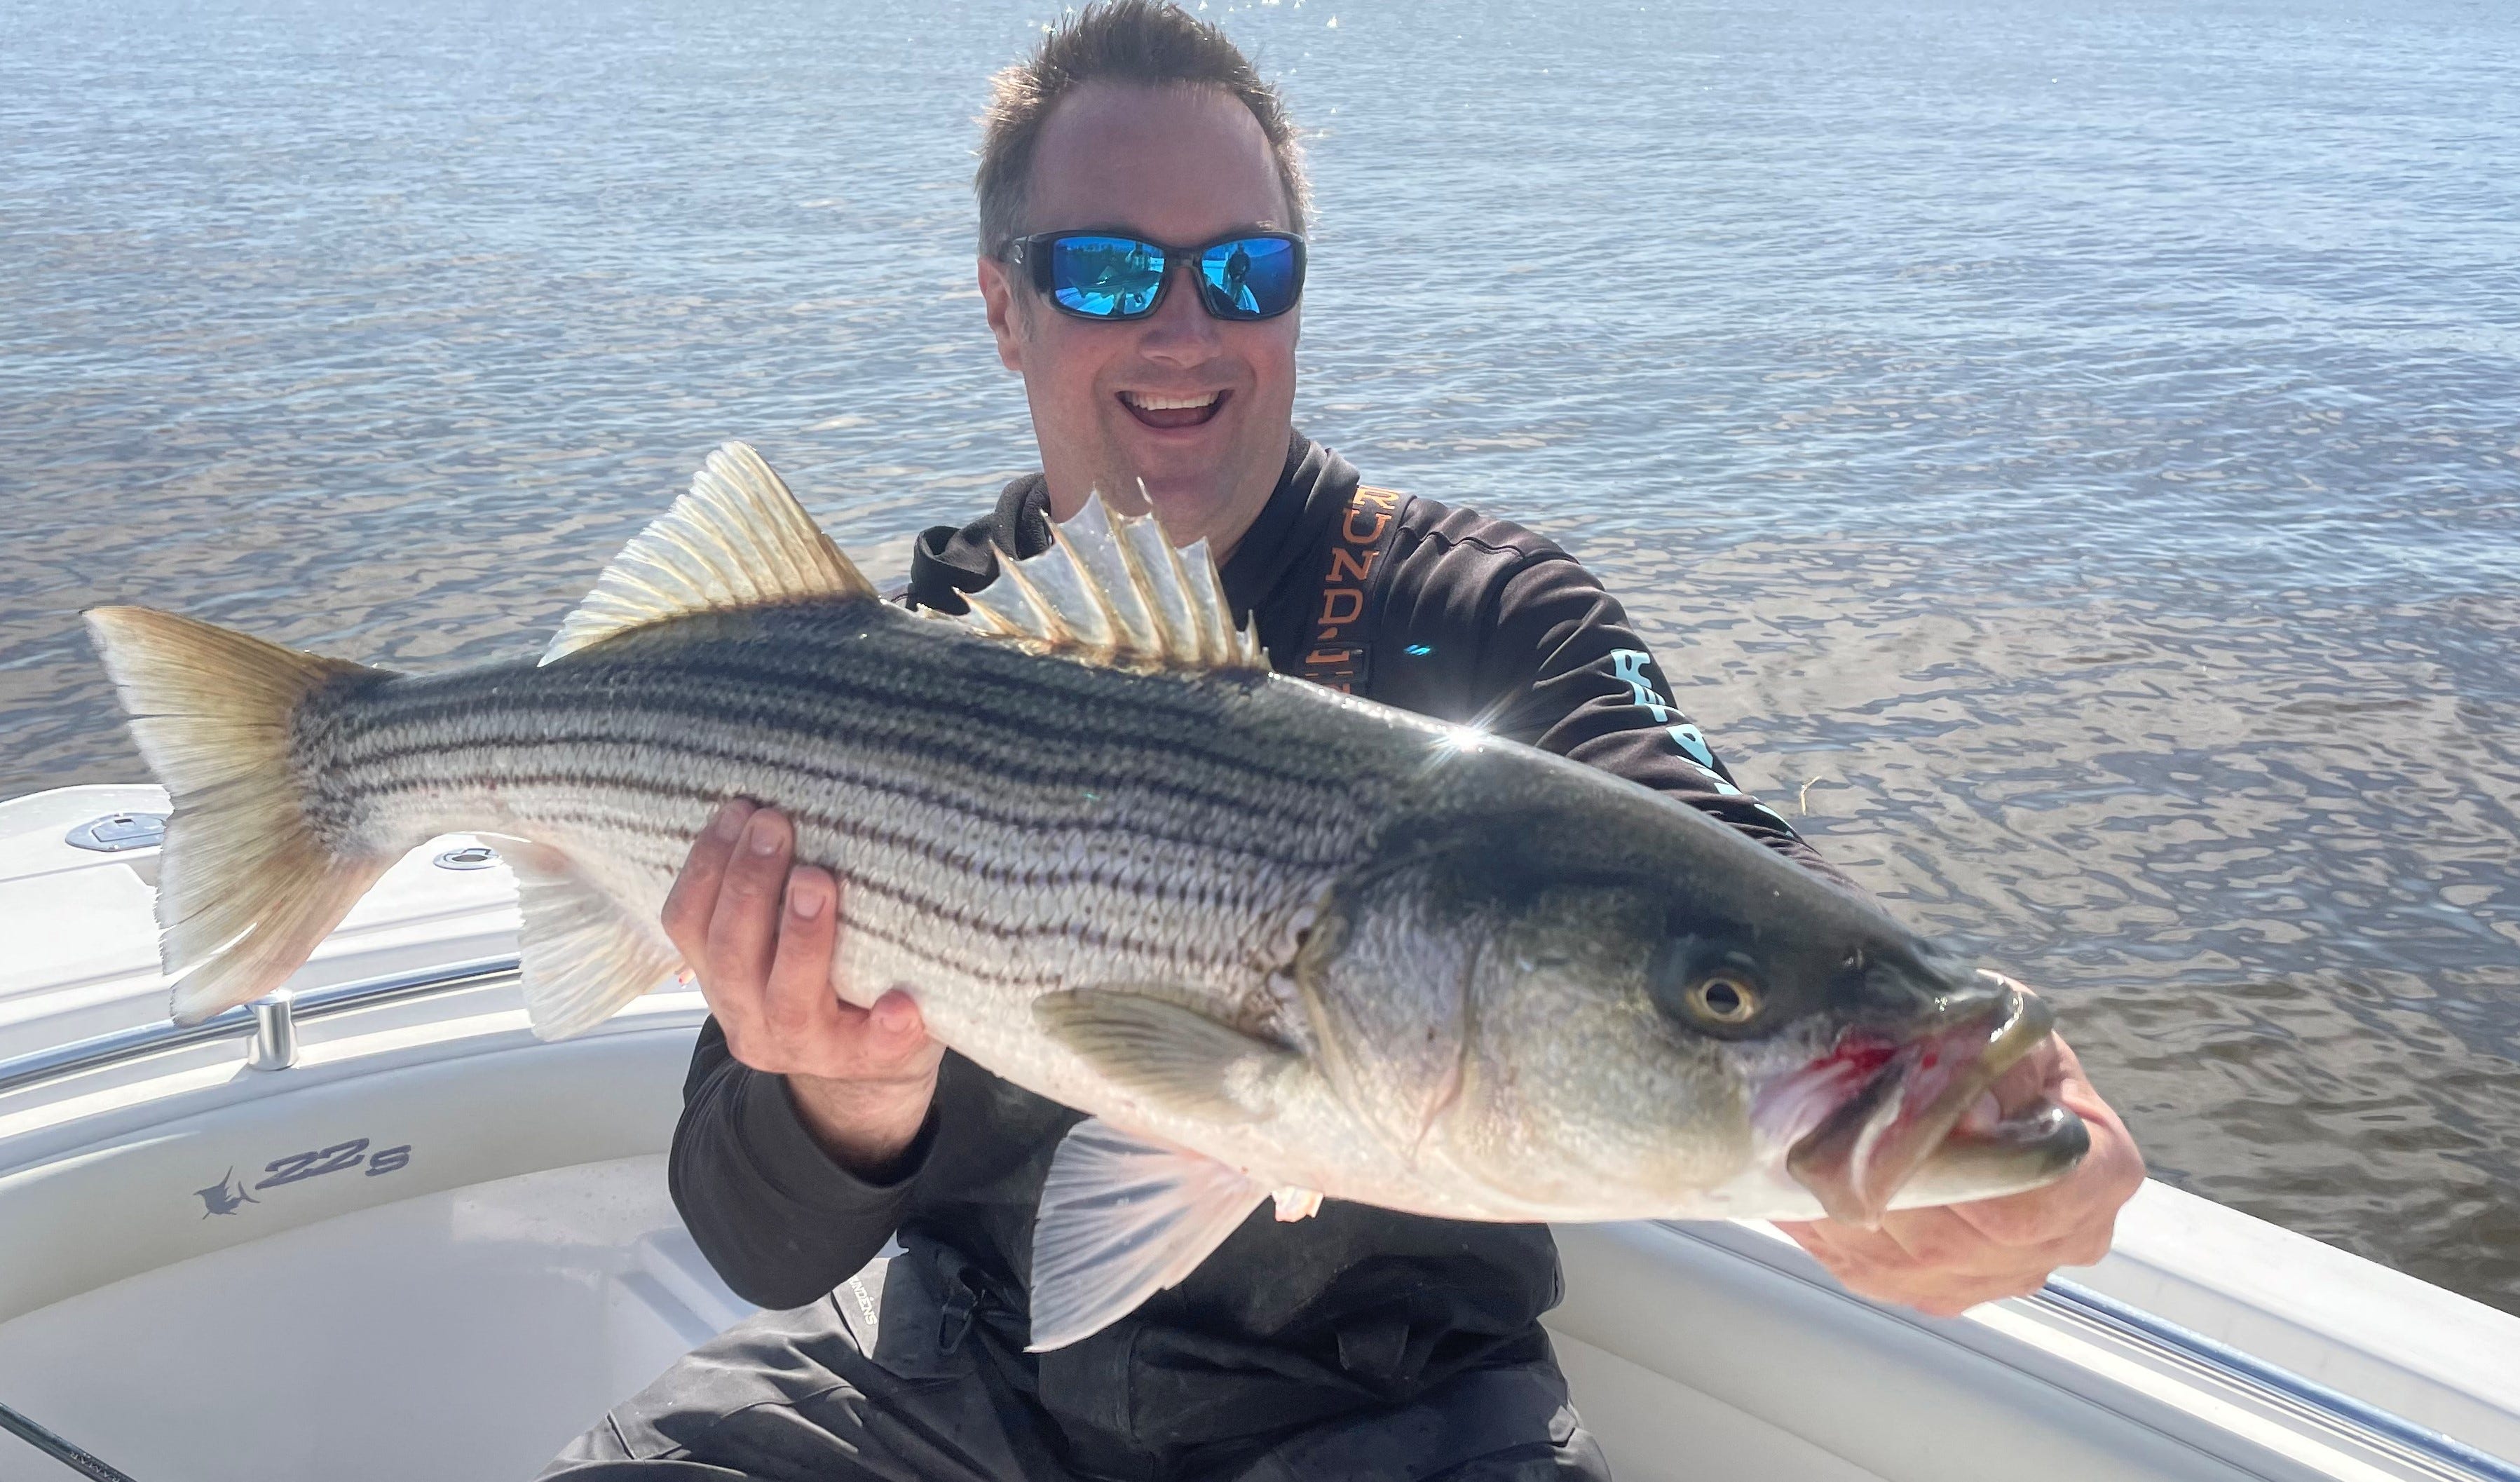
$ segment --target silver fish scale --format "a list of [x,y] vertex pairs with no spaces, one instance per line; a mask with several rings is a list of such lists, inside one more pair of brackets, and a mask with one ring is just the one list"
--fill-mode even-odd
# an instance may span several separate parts
[[797,823],[800,856],[832,868],[844,880],[843,980],[864,998],[898,980],[918,987],[936,1026],[966,1050],[990,1014],[1051,987],[1127,980],[1221,997],[1238,1021],[1259,1017],[1287,919],[1364,851],[1384,802],[1406,774],[1415,734],[1369,722],[1294,682],[1244,675],[1136,674],[1039,656],[869,603],[701,616],[636,631],[540,669],[521,664],[343,687],[301,711],[294,764],[325,784],[314,809],[327,835],[364,850],[398,849],[446,831],[512,833],[562,848],[636,919],[652,920],[693,839],[722,800],[739,794],[777,804]]

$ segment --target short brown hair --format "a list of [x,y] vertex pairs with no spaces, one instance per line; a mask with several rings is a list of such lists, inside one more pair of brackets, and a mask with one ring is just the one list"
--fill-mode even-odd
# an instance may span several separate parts
[[1248,108],[1267,139],[1288,205],[1288,231],[1303,231],[1309,191],[1299,146],[1282,98],[1223,31],[1164,0],[1098,0],[1048,31],[1031,56],[994,75],[974,189],[978,202],[980,251],[1002,256],[1017,234],[1038,137],[1055,105],[1081,86],[1101,80],[1149,86],[1213,86],[1224,90]]

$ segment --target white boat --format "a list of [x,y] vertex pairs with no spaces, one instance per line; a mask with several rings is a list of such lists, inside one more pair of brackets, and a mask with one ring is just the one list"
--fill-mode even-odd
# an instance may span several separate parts
[[[594,1033],[558,1045],[532,1039],[516,990],[514,881],[479,840],[441,838],[396,867],[279,997],[186,1030],[165,1021],[153,921],[155,787],[66,787],[0,806],[0,1479],[128,1476],[146,1482],[521,1478],[682,1353],[747,1314],[701,1258],[668,1201],[662,1168],[700,1002],[692,992],[653,992]],[[2142,1478],[2520,1478],[2520,1319],[2157,1184],[2127,1209],[2113,1255],[2034,1296],[1937,1321],[1851,1298],[1776,1231],[1754,1224],[1647,1224],[1561,1229],[1569,1296],[1550,1320],[1579,1406],[1623,1479],[1937,1482]]]

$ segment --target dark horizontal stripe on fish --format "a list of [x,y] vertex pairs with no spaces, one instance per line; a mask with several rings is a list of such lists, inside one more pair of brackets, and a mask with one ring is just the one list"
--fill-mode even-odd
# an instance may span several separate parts
[[1115,694],[1133,711],[1203,723],[1212,719],[1203,696],[1219,687],[1240,690],[1261,684],[1261,676],[1242,670],[1196,678],[1174,672],[1146,674],[1061,657],[1044,657],[1008,642],[978,636],[957,623],[891,615],[871,625],[829,609],[797,608],[764,613],[758,630],[733,640],[677,644],[670,629],[654,629],[655,642],[606,655],[625,667],[791,677],[808,682],[827,681],[846,673],[892,704],[919,705],[933,698],[940,679],[967,690],[991,686],[1017,691],[1034,702],[1046,695],[1102,697]]
[[[1092,753],[1080,746],[1060,754],[1021,735],[984,736],[966,731],[905,733],[881,746],[790,723],[753,723],[725,709],[652,708],[616,702],[608,713],[569,707],[521,706],[496,712],[477,704],[456,710],[470,725],[354,722],[362,736],[340,738],[335,756],[309,758],[360,772],[405,773],[416,786],[451,775],[443,764],[409,773],[404,765],[418,760],[438,765],[466,750],[638,747],[735,768],[771,768],[956,809],[966,807],[967,794],[917,781],[955,770],[972,779],[1038,789],[1138,791],[1233,814],[1331,814],[1356,805],[1368,781],[1352,775],[1307,775],[1210,765],[1210,786],[1176,774],[1181,753],[1165,744],[1107,731],[1094,736]],[[689,734],[697,726],[759,741],[786,741],[786,748],[757,743],[742,749],[701,743]],[[631,716],[654,721],[659,734],[646,740],[622,734]],[[1316,810],[1284,808],[1289,795],[1316,797]],[[492,732],[484,725],[495,716],[516,723],[516,729]],[[910,760],[911,766],[881,767],[886,754]]]
[[[1047,867],[1040,863],[1001,863],[909,832],[799,809],[788,811],[802,828],[820,829],[853,842],[886,848],[927,863],[930,875],[958,876],[994,886],[1043,890],[1063,885],[1101,890],[1140,900],[1222,908],[1227,902],[1210,887],[1218,877],[1251,879],[1250,872],[1220,869],[1197,877],[1178,872],[1144,879],[1087,857],[1088,864]],[[569,796],[557,796],[533,807],[537,822],[579,823],[651,837],[668,845],[668,856],[687,850],[692,835],[686,831],[664,829],[632,812],[603,809]],[[1338,861],[1260,860],[1285,878],[1300,880],[1337,867]],[[1195,852],[1211,855],[1219,853],[1210,846],[1193,844]],[[862,872],[847,870],[853,879]]]
[[[844,901],[874,896],[900,906],[906,916],[952,929],[896,935],[843,906],[847,931],[863,931],[918,960],[983,981],[1001,985],[1044,986],[1053,979],[1043,974],[1005,967],[999,960],[952,951],[956,932],[1004,944],[1071,943],[1151,962],[1197,968],[1199,975],[1232,976],[1249,958],[1239,943],[1221,953],[1203,953],[1192,939],[1140,935],[1123,924],[1102,924],[1065,915],[1012,922],[980,915],[963,901],[920,890],[888,872],[842,869]],[[1150,890],[1105,880],[1091,880],[1131,901],[1198,904],[1220,913],[1231,905],[1218,895],[1203,893],[1194,903],[1186,891]],[[614,829],[628,815],[581,812],[576,816],[600,829]],[[569,822],[569,809],[539,809],[536,817],[545,822]],[[966,878],[985,878],[981,872],[962,871]],[[1065,876],[1066,881],[1085,881],[1089,876]]]
[[[968,797],[937,789],[913,790],[870,786],[864,789],[954,813],[977,824],[1022,834],[1120,835],[1286,871],[1314,871],[1342,865],[1346,856],[1284,852],[1267,846],[1284,831],[1245,833],[1240,840],[1219,836],[1214,831],[1166,828],[1164,814],[1151,818],[1122,815],[1116,810],[1069,816],[1022,815],[979,805]],[[499,787],[510,792],[538,788],[553,796],[606,791],[687,801],[703,811],[715,808],[727,794],[698,791],[646,776],[584,771],[531,773],[500,772]],[[852,816],[823,809],[800,797],[777,805],[795,822],[912,847],[918,835],[881,831]],[[410,778],[384,783],[351,783],[346,790],[351,801],[405,795],[428,786],[447,786],[450,780]],[[689,846],[692,831],[670,827],[652,816],[624,812],[618,815],[626,831]],[[542,805],[546,814],[565,803]],[[1269,821],[1282,821],[1279,815],[1258,815]]]
[[[424,725],[452,718],[479,721],[487,709],[543,715],[567,712],[562,700],[581,696],[617,708],[625,696],[607,677],[623,672],[640,675],[656,712],[725,720],[732,712],[778,728],[825,738],[832,731],[898,730],[928,737],[913,716],[927,720],[935,733],[988,739],[1006,733],[1033,753],[1046,744],[1071,746],[1130,740],[1157,731],[1157,720],[1177,722],[1159,741],[1172,757],[1299,786],[1342,778],[1346,770],[1307,748],[1277,750],[1247,742],[1207,704],[1181,704],[1163,684],[1134,686],[1133,677],[1058,660],[1032,659],[1025,671],[986,675],[1012,695],[977,697],[910,686],[895,666],[858,665],[874,672],[862,679],[841,667],[792,667],[730,660],[701,668],[687,662],[608,663],[476,676],[493,682],[474,692],[466,675],[409,677],[362,696],[359,710],[387,723]],[[933,675],[968,693],[978,674]],[[1041,676],[1066,670],[1079,678],[1054,685]],[[1054,715],[1049,699],[1071,716]]]
[[[719,693],[610,695],[602,710],[568,702],[569,696],[519,697],[508,704],[450,696],[424,706],[346,717],[338,759],[352,764],[389,766],[415,755],[439,753],[451,744],[554,744],[619,740],[625,716],[648,716],[669,730],[696,723],[802,743],[823,751],[889,749],[929,761],[948,761],[978,774],[1039,784],[1075,776],[1099,753],[1117,753],[1104,767],[1135,777],[1151,777],[1150,758],[1184,786],[1196,777],[1248,779],[1267,787],[1350,792],[1358,780],[1349,770],[1286,767],[1277,754],[1255,746],[1234,753],[1199,745],[1195,737],[1150,736],[1141,727],[1113,724],[1069,729],[1026,719],[1020,728],[986,712],[968,711],[966,725],[922,724],[925,717],[852,711],[838,707],[805,710],[765,702],[758,688],[729,686]],[[1046,754],[1062,758],[1055,772],[1039,764]],[[386,738],[408,732],[399,744]]]
[[[962,910],[922,907],[916,900],[881,880],[851,878],[846,889],[895,900],[915,913],[972,935],[986,935],[1001,941],[1067,940],[1086,947],[1151,959],[1193,970],[1186,979],[1194,982],[1235,975],[1239,958],[1211,958],[1189,949],[1191,944],[1173,939],[1150,944],[1085,921],[1069,921],[1044,927],[1008,928],[996,926]],[[942,955],[937,946],[953,941],[952,935],[911,938],[889,934],[873,922],[862,922],[842,906],[846,930],[861,930],[900,951],[974,980],[1005,985],[1040,986],[1050,981],[1038,973],[1005,970],[982,959]]]
[[[709,792],[664,781],[669,772],[715,772],[733,786],[747,772],[785,773],[806,784],[853,788],[939,809],[1027,826],[1059,827],[1087,814],[1085,809],[1046,807],[1018,814],[1003,806],[998,785],[1012,783],[1049,797],[1102,796],[1173,804],[1148,811],[1140,826],[1152,835],[1207,846],[1213,835],[1196,822],[1202,814],[1277,822],[1356,816],[1353,786],[1208,787],[1172,779],[1156,764],[1167,752],[1138,752],[1103,758],[1091,770],[1078,758],[1041,766],[1038,753],[1014,746],[961,769],[968,780],[958,786],[933,747],[898,747],[894,766],[873,746],[841,747],[816,736],[787,748],[757,744],[766,733],[712,720],[705,729],[728,731],[729,746],[681,727],[663,727],[652,739],[622,735],[617,711],[610,724],[579,734],[555,734],[549,726],[510,737],[433,738],[331,757],[348,790],[361,796],[387,797],[473,782],[570,784],[643,788],[652,795],[717,799],[745,790],[741,785]],[[566,767],[540,760],[529,770],[480,760],[468,769],[458,760],[470,753],[517,752],[522,762],[562,747],[573,753]],[[1160,833],[1157,819],[1183,819],[1183,830]],[[1280,858],[1255,841],[1245,847],[1256,858]],[[1288,807],[1293,799],[1311,799],[1312,808]]]

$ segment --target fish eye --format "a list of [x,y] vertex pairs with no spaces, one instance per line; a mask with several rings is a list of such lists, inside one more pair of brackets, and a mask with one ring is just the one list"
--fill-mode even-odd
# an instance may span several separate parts
[[1738,975],[1720,972],[1697,981],[1688,989],[1685,1001],[1692,1014],[1727,1027],[1737,1027],[1747,1023],[1759,1013],[1761,1005],[1760,996],[1754,987]]
[[1761,969],[1743,942],[1730,936],[1674,932],[1655,951],[1646,975],[1647,994],[1666,1017],[1694,1031],[1727,1039],[1758,1035],[1771,1029],[1772,1010]]

